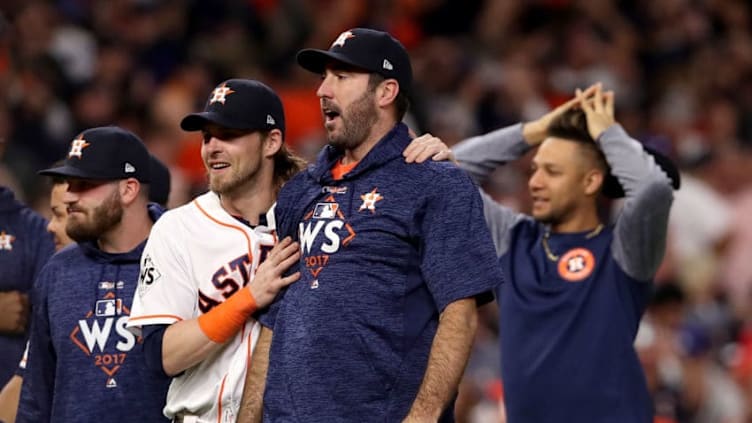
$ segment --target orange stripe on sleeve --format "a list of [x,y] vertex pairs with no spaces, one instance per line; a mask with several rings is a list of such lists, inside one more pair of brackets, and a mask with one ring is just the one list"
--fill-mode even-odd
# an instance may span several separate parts
[[135,317],[131,317],[130,316],[129,321],[133,321],[149,319],[165,319],[163,318],[175,319],[176,321],[180,321],[184,320],[180,317],[175,315],[163,314],[157,314],[155,315],[147,315]]

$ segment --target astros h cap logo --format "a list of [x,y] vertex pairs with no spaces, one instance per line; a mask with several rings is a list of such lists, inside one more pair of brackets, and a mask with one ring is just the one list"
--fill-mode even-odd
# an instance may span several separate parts
[[408,53],[403,45],[396,39],[386,32],[365,28],[354,28],[340,34],[328,50],[310,49],[303,49],[297,53],[297,63],[305,69],[315,73],[322,74],[327,64],[333,61],[342,63],[368,72],[380,74],[385,78],[397,79],[401,91],[409,94],[412,87],[412,69]]
[[80,134],[72,141],[67,157],[61,166],[40,171],[39,174],[45,175],[76,178],[106,180],[112,180],[134,178],[144,183],[150,182],[151,178],[150,165],[151,157],[145,145],[135,134],[122,128],[114,126],[90,128]]
[[200,131],[209,123],[213,123],[227,129],[252,130],[263,130],[280,129],[284,136],[285,128],[285,120],[282,102],[278,96],[270,87],[256,80],[242,79],[230,79],[218,85],[211,93],[202,112],[188,114],[180,123],[182,129],[188,131]]

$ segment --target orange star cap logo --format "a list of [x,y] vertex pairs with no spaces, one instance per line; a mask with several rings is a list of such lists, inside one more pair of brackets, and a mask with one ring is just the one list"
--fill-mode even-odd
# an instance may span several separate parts
[[356,36],[350,31],[346,31],[342,33],[338,36],[338,37],[333,43],[330,48],[337,46],[344,47],[344,45],[347,39],[353,38]]
[[88,147],[90,144],[83,138],[83,134],[80,134],[77,138],[72,141],[70,151],[69,149],[68,158],[76,157],[81,160],[82,154],[84,148]]
[[210,105],[211,104],[218,102],[224,105],[227,96],[235,92],[231,88],[226,86],[226,83],[222,83],[221,85],[215,88],[212,92],[212,96],[209,101]]

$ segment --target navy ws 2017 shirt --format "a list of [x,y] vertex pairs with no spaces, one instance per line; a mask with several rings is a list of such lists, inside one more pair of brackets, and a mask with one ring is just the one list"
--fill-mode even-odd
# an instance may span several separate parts
[[[406,126],[398,124],[342,180],[333,180],[330,170],[343,153],[327,146],[319,156],[317,163],[288,182],[280,193],[275,211],[280,237],[292,236],[300,242],[302,253],[300,264],[301,277],[260,321],[274,330],[264,401],[264,420],[272,422],[399,422],[407,415],[423,379],[440,312],[453,301],[490,292],[501,280],[489,232],[483,220],[481,198],[467,174],[449,163],[405,164],[402,152],[410,141]],[[452,407],[448,408],[442,421],[453,421]]]
[[[128,253],[112,254],[101,251],[94,242],[69,245],[53,256],[42,270],[34,286],[34,316],[29,343],[29,353],[17,418],[18,423],[54,422],[59,423],[100,422],[126,422],[139,423],[168,421],[161,415],[170,379],[155,376],[145,368],[141,340],[125,328],[139,277],[140,258],[145,241]],[[149,208],[154,221],[162,211],[155,205]]]
[[[0,268],[3,272],[0,276],[0,291],[19,291],[23,293],[30,293],[35,279],[40,270],[54,251],[54,244],[52,236],[45,231],[47,223],[45,219],[32,210],[15,199],[13,192],[8,188],[0,186]],[[26,334],[12,334],[0,333],[0,386],[4,386],[17,369],[26,344]],[[6,311],[0,309],[0,314]]]
[[[630,138],[619,125],[612,125],[597,141],[626,194],[624,206],[614,226],[595,233],[571,233],[551,234],[547,243],[556,260],[549,258],[542,243],[547,227],[531,218],[502,207],[484,195],[484,212],[500,257],[505,282],[497,290],[500,311],[501,359],[507,418],[510,423],[557,423],[561,422],[624,423],[653,422],[652,403],[633,343],[651,288],[650,282],[663,257],[669,211],[673,196],[670,180],[636,141]],[[519,157],[530,148],[523,140],[521,124],[462,142],[454,148],[456,156],[476,180],[481,181],[498,166]]]

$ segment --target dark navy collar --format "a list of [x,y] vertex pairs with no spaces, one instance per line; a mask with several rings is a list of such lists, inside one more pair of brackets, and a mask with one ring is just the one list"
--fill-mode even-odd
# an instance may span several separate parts
[[[402,153],[411,140],[409,135],[407,126],[400,122],[395,125],[366,155],[359,163],[356,167],[344,176],[343,180],[351,179],[373,168],[379,167],[385,163],[397,157],[401,157]],[[307,171],[310,177],[321,183],[330,184],[335,182],[331,174],[331,169],[335,164],[344,154],[342,150],[327,144],[318,155],[315,165],[309,167]]]
[[266,214],[260,214],[259,217],[259,223],[258,225],[254,225],[252,224],[242,216],[232,215],[233,219],[234,218],[243,224],[251,228],[251,229],[255,229],[258,226],[268,226],[268,224]]

